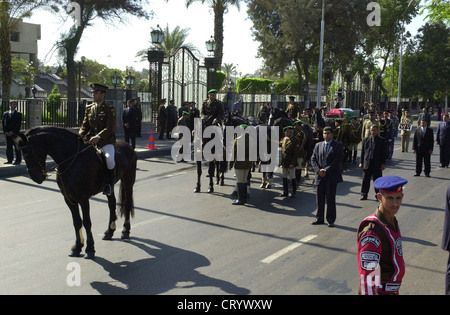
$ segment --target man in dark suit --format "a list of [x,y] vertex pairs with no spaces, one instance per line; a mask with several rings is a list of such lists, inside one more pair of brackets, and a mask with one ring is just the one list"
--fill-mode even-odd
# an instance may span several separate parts
[[[450,186],[449,184],[448,189],[446,194],[445,217],[444,222],[443,235],[441,247],[444,250],[450,252]],[[448,259],[446,276],[445,285],[445,291],[446,295],[450,295],[450,254]]]
[[123,111],[122,116],[122,120],[124,129],[125,141],[130,144],[130,139],[131,141],[131,145],[133,149],[135,149],[136,143],[137,120],[138,112],[136,108],[134,106],[134,99],[131,99],[127,101],[127,108]]
[[317,208],[316,220],[311,224],[315,225],[324,224],[325,199],[327,203],[327,213],[326,217],[329,227],[334,227],[334,223],[336,219],[336,194],[337,184],[343,181],[341,163],[343,152],[342,144],[334,140],[333,139],[333,131],[331,127],[325,127],[323,130],[324,141],[320,142],[315,145],[311,159],[311,163],[316,175],[315,178]]
[[20,165],[21,161],[21,151],[16,149],[14,145],[14,140],[13,136],[19,134],[20,132],[22,118],[22,114],[16,110],[17,106],[17,102],[13,100],[10,104],[10,111],[6,111],[3,115],[2,120],[3,131],[5,135],[6,139],[6,151],[7,161],[5,164],[13,164],[13,152],[15,152],[16,159],[13,165]]
[[450,162],[450,127],[449,114],[445,114],[444,117],[444,121],[439,123],[436,136],[436,144],[438,144],[440,148],[440,160],[441,168],[444,167],[448,167]]
[[[374,182],[377,178],[382,177],[382,172],[385,168],[386,164],[386,148],[385,139],[378,135],[379,129],[379,125],[372,125],[370,128],[370,136],[366,137],[362,142],[361,155],[359,167],[363,170],[363,177],[361,191],[361,196],[360,200],[367,200],[368,193],[370,188],[370,182],[372,178]],[[379,193],[375,188],[375,194]]]
[[431,167],[431,161],[430,163],[431,155],[433,150],[434,142],[433,130],[429,127],[427,120],[423,119],[421,122],[421,126],[417,128],[414,135],[413,146],[413,151],[416,155],[416,174],[413,176],[420,176],[422,169],[422,163],[424,164],[425,174],[428,177],[430,177]]

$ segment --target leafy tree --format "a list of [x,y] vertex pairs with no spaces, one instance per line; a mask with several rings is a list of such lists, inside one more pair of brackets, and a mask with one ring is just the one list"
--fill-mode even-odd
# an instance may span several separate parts
[[448,26],[450,23],[450,1],[448,0],[425,0],[426,5],[425,3],[423,10],[422,9],[421,14],[425,12],[426,9],[429,12],[426,18],[429,19],[429,22],[442,22],[446,24]]
[[10,98],[10,91],[13,75],[13,71],[11,63],[11,45],[10,40],[11,32],[23,18],[30,17],[32,12],[39,7],[57,2],[58,1],[42,0],[33,1],[21,0],[10,0],[8,1],[0,1],[0,55],[2,79],[2,99],[7,102]]
[[57,113],[61,105],[61,99],[62,97],[59,91],[58,85],[56,84],[55,84],[50,95],[49,94],[47,103],[46,107],[46,110],[52,119],[57,117]]
[[[66,59],[68,88],[68,102],[76,102],[76,83],[75,85],[76,74],[75,55],[84,31],[91,23],[94,19],[99,18],[107,23],[115,21],[124,22],[127,14],[131,14],[140,18],[149,18],[149,14],[143,7],[146,1],[124,0],[117,0],[113,1],[105,0],[78,0],[73,2],[79,3],[80,11],[80,15],[76,21],[77,23],[66,33],[61,35],[61,38],[57,45],[58,49],[62,52]],[[67,6],[62,9],[67,11]],[[75,106],[73,109],[76,110]],[[71,116],[76,117],[76,115]]]
[[446,26],[442,21],[437,23],[428,23],[419,29],[419,32],[414,39],[410,42],[403,58],[402,93],[402,97],[416,97],[421,96],[430,101],[437,99],[444,99],[450,84],[450,28]]
[[[283,74],[285,70],[293,67],[297,70],[300,83],[298,93],[303,95],[303,87],[307,87],[311,81],[311,74],[318,65],[319,56],[322,10],[322,1],[312,0],[254,0],[249,3],[248,13],[253,22],[254,36],[261,43],[258,53],[265,61],[265,66],[273,73],[279,72]],[[326,19],[325,28],[325,38],[324,42],[325,50],[325,63],[332,70],[345,69],[345,65],[353,60],[356,51],[363,41],[363,37],[368,30],[366,4],[361,1],[349,1],[327,0],[325,10]]]

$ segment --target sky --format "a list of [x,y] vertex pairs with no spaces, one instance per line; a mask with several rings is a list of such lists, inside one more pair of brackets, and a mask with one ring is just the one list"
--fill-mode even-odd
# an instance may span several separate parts
[[[146,49],[151,46],[150,31],[158,25],[163,29],[168,25],[171,31],[177,26],[190,29],[187,42],[191,43],[199,49],[201,54],[201,61],[203,65],[203,57],[208,55],[205,43],[214,33],[214,23],[213,14],[207,4],[203,5],[199,2],[195,2],[186,9],[184,0],[151,0],[150,5],[154,12],[154,18],[150,20],[139,19],[129,15],[127,24],[106,25],[101,19],[94,20],[94,25],[86,28],[80,43],[76,60],[80,60],[82,56],[106,65],[111,68],[118,68],[124,70],[128,67],[133,67],[137,70],[148,67],[148,62],[140,62],[136,55],[139,50]],[[247,16],[247,9],[245,3],[241,3],[240,10],[232,6],[224,17],[224,50],[223,63],[233,63],[236,67],[237,72],[248,73],[252,74],[261,67],[262,60],[256,58],[258,43],[253,40],[251,34],[252,23]],[[38,42],[38,58],[47,65],[57,64],[56,53],[51,56],[49,54],[55,41],[59,39],[61,30],[67,30],[75,21],[70,17],[63,24],[60,18],[45,10],[38,9],[26,22],[41,24],[41,38]]]
[[[107,25],[100,19],[95,19],[93,25],[85,29],[75,60],[80,60],[82,56],[106,65],[110,68],[117,68],[123,70],[130,66],[139,71],[143,68],[148,68],[148,61],[142,62],[136,56],[136,52],[151,47],[150,31],[158,25],[163,29],[168,25],[171,31],[177,26],[190,29],[187,42],[191,43],[199,49],[202,56],[199,56],[203,65],[203,58],[208,55],[205,43],[213,35],[214,21],[212,11],[206,3],[202,5],[200,1],[195,2],[186,9],[185,0],[150,0],[150,5],[155,14],[152,20],[139,19],[133,16],[128,16],[128,22],[124,24]],[[252,74],[262,67],[262,60],[256,57],[259,44],[252,38],[252,23],[247,14],[247,5],[242,1],[239,10],[234,6],[230,7],[224,18],[224,48],[223,63],[231,63],[235,65],[238,74]],[[38,9],[26,22],[41,24],[41,38],[38,42],[38,58],[46,65],[53,65],[57,64],[56,54],[52,48],[54,44],[59,38],[61,32],[70,28],[76,22],[70,17],[65,17],[64,23],[61,17],[43,9]],[[423,24],[423,16],[418,16],[406,29],[415,35],[418,28]]]

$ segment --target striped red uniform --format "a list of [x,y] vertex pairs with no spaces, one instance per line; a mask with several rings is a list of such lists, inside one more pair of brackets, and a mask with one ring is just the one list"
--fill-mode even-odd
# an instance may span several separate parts
[[389,226],[384,220],[383,215],[378,209],[376,213],[365,218],[360,225],[357,235],[357,249],[358,263],[360,282],[360,293],[364,295],[393,294],[398,294],[403,276],[405,272],[405,266],[403,258],[401,236],[397,221],[395,219],[395,227]]

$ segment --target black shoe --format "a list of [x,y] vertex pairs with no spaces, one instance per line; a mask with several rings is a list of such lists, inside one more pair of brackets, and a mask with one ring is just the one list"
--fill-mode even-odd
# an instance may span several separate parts
[[425,174],[426,177],[430,177],[430,174]]
[[335,227],[334,223],[328,223],[328,227]]
[[416,177],[421,175],[419,174],[416,173],[416,174],[413,175],[416,176]]
[[20,165],[21,163],[21,161],[16,161],[12,164],[15,165]]
[[367,195],[362,195],[360,199],[361,200],[367,200]]
[[323,220],[316,219],[315,221],[311,222],[311,225],[321,225],[325,224]]
[[8,162],[4,162],[4,164],[12,164],[12,161],[6,161]]

